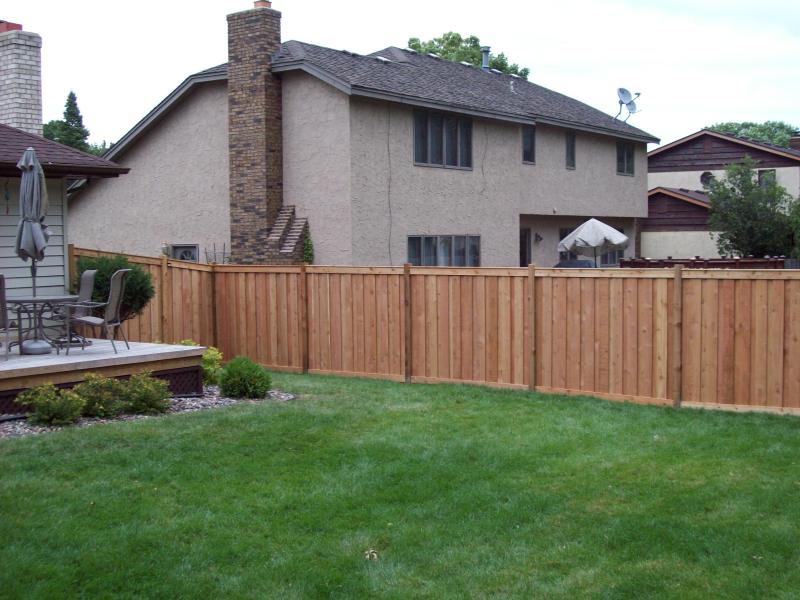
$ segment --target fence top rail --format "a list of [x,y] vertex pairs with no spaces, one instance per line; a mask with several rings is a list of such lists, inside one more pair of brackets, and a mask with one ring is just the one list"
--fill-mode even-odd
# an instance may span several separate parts
[[85,256],[90,257],[113,256],[125,256],[131,263],[158,265],[161,265],[161,259],[147,256],[127,254],[122,252],[104,251],[76,247],[74,247],[74,254],[76,257]]
[[216,269],[216,265],[211,264],[199,263],[188,261],[183,261],[175,259],[168,259],[168,266],[170,267],[189,270],[193,270],[207,272],[212,272]]
[[227,264],[214,264],[212,269],[216,272],[229,273],[289,273],[296,274],[301,272],[303,266],[297,265],[249,265]]
[[687,269],[683,268],[683,278],[688,279],[715,279],[738,280],[800,280],[800,270],[778,269]]
[[563,269],[551,268],[536,268],[535,273],[537,278],[541,277],[562,278],[612,278],[631,279],[635,278],[656,279],[674,278],[674,269],[646,269],[628,268],[624,269],[614,268]]
[[422,267],[412,266],[410,272],[412,276],[417,275],[442,275],[465,276],[498,276],[521,277],[528,277],[528,272],[527,268],[513,267]]
[[403,267],[361,267],[339,266],[313,266],[309,265],[307,268],[307,273],[312,274],[374,274],[379,275],[402,275],[404,271]]

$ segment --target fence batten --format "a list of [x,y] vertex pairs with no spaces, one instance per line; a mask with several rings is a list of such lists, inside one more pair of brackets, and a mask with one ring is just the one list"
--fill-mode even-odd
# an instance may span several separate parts
[[[216,344],[227,358],[245,354],[272,369],[371,377],[410,382],[459,382],[585,395],[652,404],[800,413],[800,271],[691,269],[678,265],[670,269],[585,269],[497,268],[361,267],[206,265],[153,257],[128,256],[129,261],[152,274],[157,296],[141,314],[125,324],[131,340],[173,342],[189,338],[205,345]],[[72,263],[83,257],[115,254],[69,247]]]

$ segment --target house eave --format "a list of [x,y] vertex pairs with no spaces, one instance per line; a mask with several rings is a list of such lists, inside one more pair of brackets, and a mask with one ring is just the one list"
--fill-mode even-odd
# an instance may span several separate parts
[[189,92],[195,85],[208,82],[221,81],[227,80],[227,74],[210,74],[206,75],[193,75],[187,78],[132,128],[111,148],[102,157],[110,161],[126,150],[130,144],[150,129],[167,112]]

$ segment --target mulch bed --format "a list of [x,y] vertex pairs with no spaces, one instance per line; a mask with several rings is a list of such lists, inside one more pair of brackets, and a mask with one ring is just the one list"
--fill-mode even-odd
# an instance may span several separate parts
[[[256,403],[268,401],[275,402],[283,402],[295,399],[295,395],[278,390],[270,390],[264,399],[238,399],[221,396],[217,386],[206,386],[203,396],[193,397],[176,397],[170,398],[170,405],[165,414],[189,412],[193,412],[244,403]],[[120,421],[129,421],[152,418],[157,418],[164,415],[121,415],[111,418],[93,418],[81,417],[75,424],[64,426],[43,426],[33,424],[24,419],[4,421],[0,422],[0,438],[43,434],[61,430],[70,427],[84,427]]]

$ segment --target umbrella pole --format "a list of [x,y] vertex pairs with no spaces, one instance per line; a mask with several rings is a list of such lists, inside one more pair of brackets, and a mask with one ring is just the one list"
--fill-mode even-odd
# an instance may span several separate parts
[[36,295],[36,269],[37,271],[36,262],[38,262],[34,259],[32,259],[31,267],[32,289],[34,298]]

